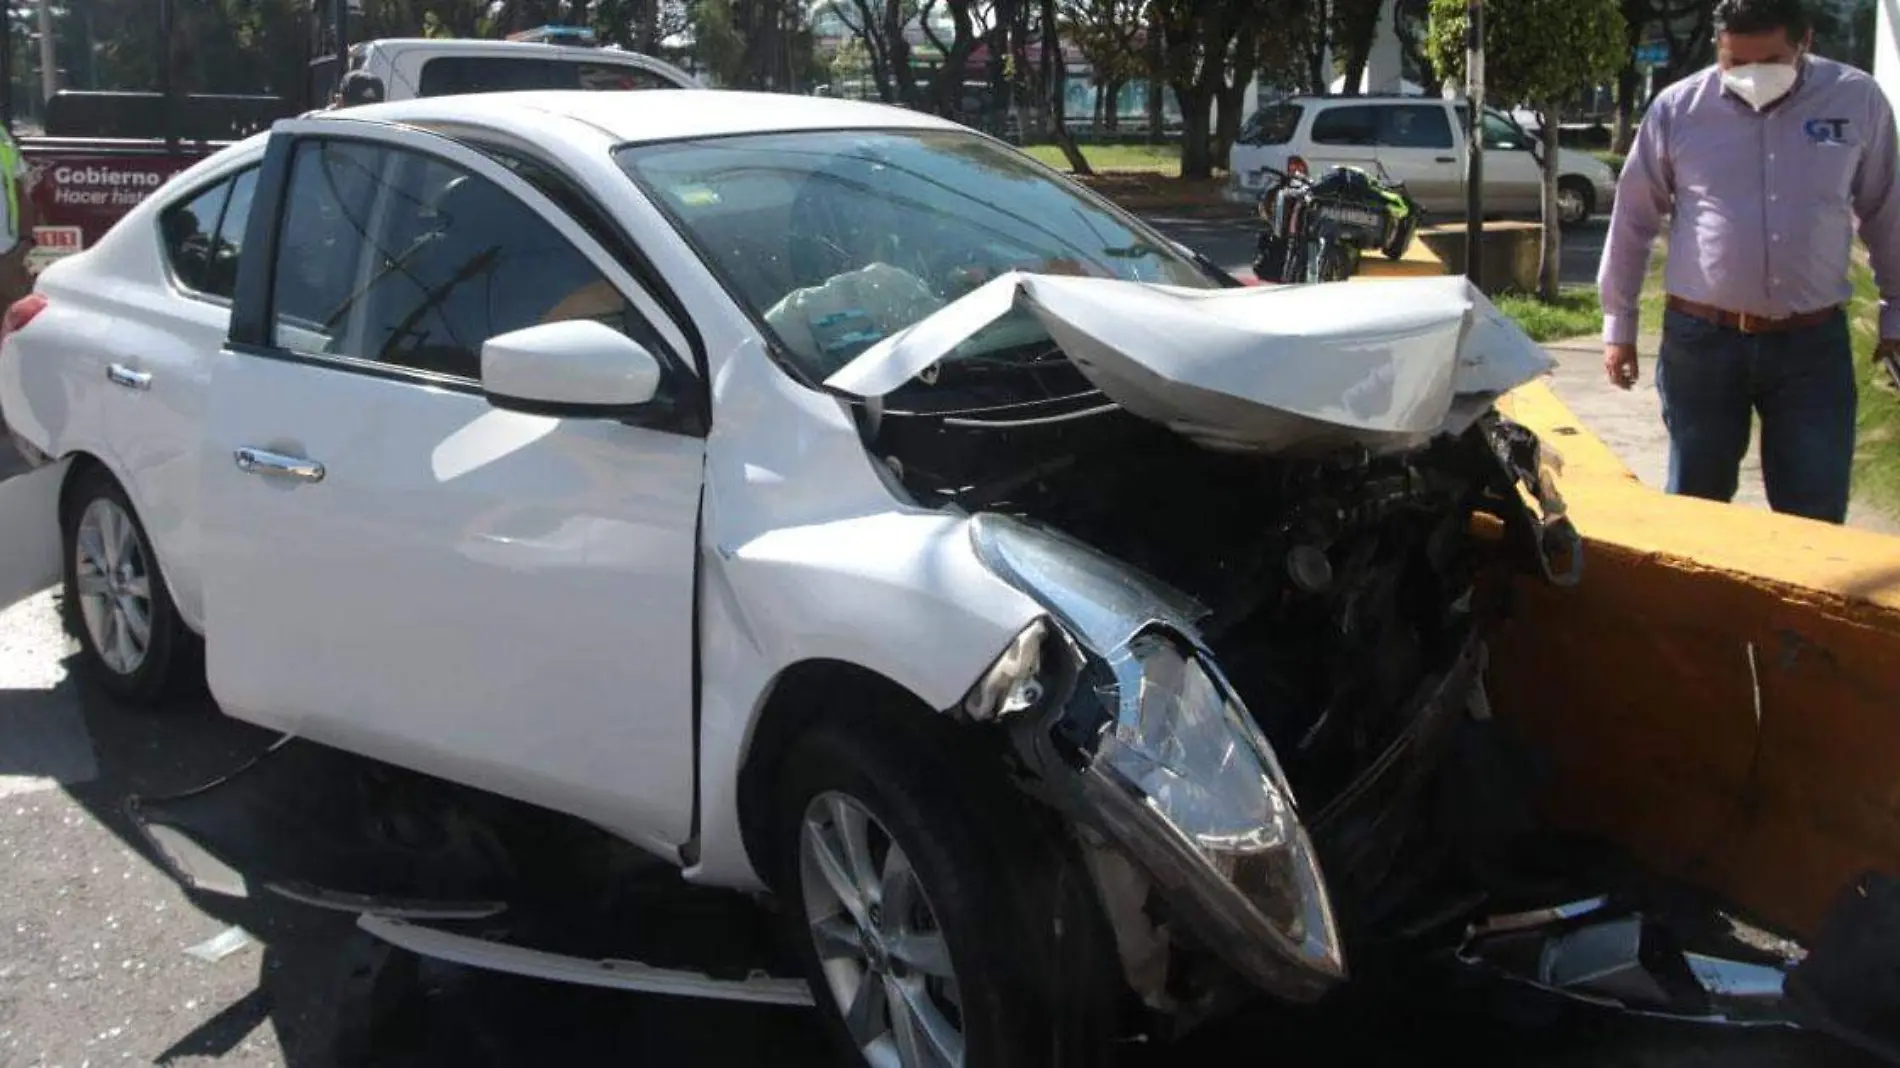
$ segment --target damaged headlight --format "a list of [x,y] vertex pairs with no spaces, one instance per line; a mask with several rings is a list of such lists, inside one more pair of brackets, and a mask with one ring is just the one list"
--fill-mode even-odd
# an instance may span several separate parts
[[[1171,850],[1166,863],[1189,876],[1196,860],[1240,895],[1213,898],[1221,925],[1260,938],[1275,977],[1262,983],[1278,989],[1289,980],[1283,963],[1311,972],[1316,980],[1344,976],[1344,962],[1327,893],[1310,840],[1294,808],[1291,793],[1268,745],[1246,712],[1197,655],[1163,632],[1150,631],[1130,642],[1111,662],[1117,693],[1103,696],[1113,701],[1118,717],[1101,737],[1094,769],[1123,788],[1192,854]],[[1244,969],[1261,979],[1258,959]]]
[[[1039,717],[999,716],[1028,738],[1031,763],[1075,817],[1104,833],[1143,869],[1190,929],[1248,979],[1282,997],[1304,1001],[1320,994],[1345,975],[1343,953],[1314,851],[1269,743],[1201,649],[1188,637],[1199,608],[1078,541],[1016,521],[985,515],[972,523],[977,553],[996,573],[1049,608],[1065,645],[1087,661],[1064,707],[1051,707],[1052,724]],[[1014,646],[975,692],[981,709],[1008,707],[1001,697],[1030,674],[1019,670],[1028,659]],[[1067,756],[1041,759],[1045,729],[1066,739]],[[1035,643],[1057,630],[1041,622],[1017,644]]]

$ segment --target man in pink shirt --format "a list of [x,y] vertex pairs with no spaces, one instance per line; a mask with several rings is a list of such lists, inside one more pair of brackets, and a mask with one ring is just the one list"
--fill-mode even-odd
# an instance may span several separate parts
[[1802,0],[1720,0],[1715,10],[1719,64],[1670,86],[1651,104],[1621,178],[1600,273],[1606,370],[1612,383],[1627,390],[1637,383],[1637,306],[1653,243],[1668,222],[1667,308],[1656,378],[1671,439],[1668,492],[1731,501],[1756,414],[1761,417],[1763,477],[1774,510],[1837,523],[1845,521],[1855,442],[1856,378],[1845,306],[1853,293],[1848,272],[1856,228],[1869,253],[1881,295],[1880,356],[1900,354],[1900,196],[1894,111],[1874,80],[1856,69],[1808,54],[1813,35]]

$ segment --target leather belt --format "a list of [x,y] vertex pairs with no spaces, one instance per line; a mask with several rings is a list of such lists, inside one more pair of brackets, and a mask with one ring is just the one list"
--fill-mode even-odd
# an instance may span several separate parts
[[1736,330],[1744,334],[1765,334],[1786,332],[1821,325],[1841,311],[1839,304],[1823,309],[1781,317],[1767,317],[1735,312],[1670,295],[1666,299],[1666,307],[1723,328]]

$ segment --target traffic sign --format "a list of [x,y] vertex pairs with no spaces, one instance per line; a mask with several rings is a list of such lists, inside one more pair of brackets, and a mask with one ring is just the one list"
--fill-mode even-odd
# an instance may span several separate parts
[[1640,66],[1661,66],[1669,61],[1669,49],[1666,42],[1644,42],[1636,48],[1634,56],[1635,63]]

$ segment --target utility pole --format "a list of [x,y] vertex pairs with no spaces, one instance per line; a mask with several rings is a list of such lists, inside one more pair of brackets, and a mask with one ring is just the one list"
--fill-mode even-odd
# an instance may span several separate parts
[[13,54],[12,45],[13,13],[9,0],[0,0],[0,120],[7,132],[11,133],[13,117]]
[[1466,184],[1467,198],[1466,277],[1475,286],[1482,286],[1483,210],[1483,136],[1484,90],[1483,0],[1467,0],[1467,83],[1466,90],[1468,111]]
[[43,100],[50,102],[58,89],[58,81],[51,9],[51,0],[38,0],[38,17]]

